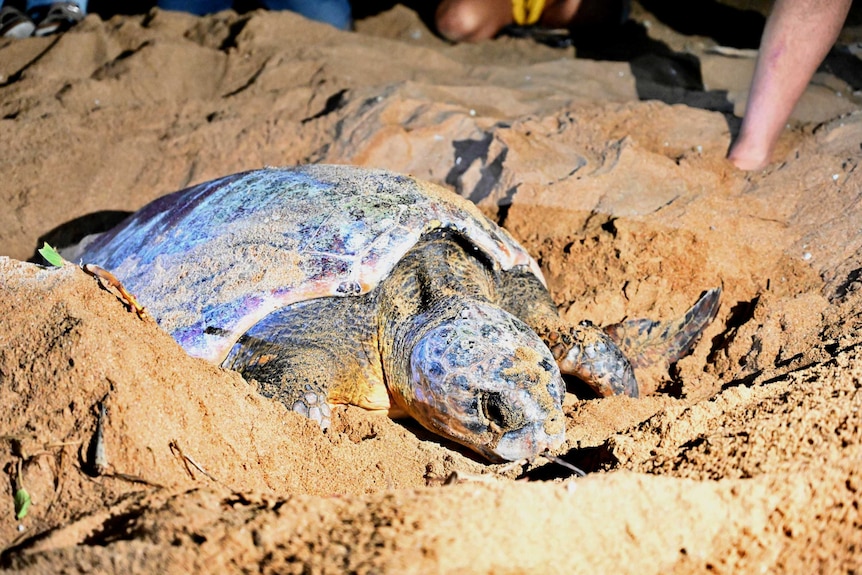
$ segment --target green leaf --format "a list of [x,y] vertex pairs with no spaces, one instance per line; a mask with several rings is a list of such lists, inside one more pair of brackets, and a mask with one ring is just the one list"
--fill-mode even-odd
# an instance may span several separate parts
[[14,502],[16,517],[19,521],[26,516],[31,504],[31,499],[29,493],[23,488],[21,488],[16,491],[14,498]]
[[38,250],[39,254],[50,264],[56,267],[61,267],[64,265],[64,261],[62,257],[54,248],[45,242],[42,248]]

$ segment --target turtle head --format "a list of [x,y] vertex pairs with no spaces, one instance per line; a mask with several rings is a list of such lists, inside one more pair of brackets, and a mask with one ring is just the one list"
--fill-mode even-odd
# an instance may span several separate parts
[[559,447],[564,442],[564,417],[561,406],[565,388],[558,367],[546,346],[526,324],[504,310],[484,302],[464,300],[450,307],[442,320],[434,322],[420,333],[410,355],[410,391],[403,399],[408,412],[426,428],[466,446],[493,461],[530,459],[547,450]]

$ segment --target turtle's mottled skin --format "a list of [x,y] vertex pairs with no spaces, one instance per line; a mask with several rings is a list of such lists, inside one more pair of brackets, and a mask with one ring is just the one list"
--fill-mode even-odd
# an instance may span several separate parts
[[[112,270],[189,353],[233,369],[258,382],[262,393],[327,427],[333,404],[343,403],[410,415],[429,429],[473,449],[492,461],[528,459],[564,443],[563,382],[560,371],[581,377],[601,395],[639,394],[631,363],[671,362],[684,355],[717,311],[719,290],[710,290],[680,321],[661,324],[643,319],[601,330],[588,324],[568,325],[560,319],[535,260],[504,231],[486,218],[469,202],[437,186],[392,173],[341,166],[310,166],[291,169],[265,169],[226,177],[159,198],[86,247],[80,259]],[[636,350],[629,360],[619,345]]]

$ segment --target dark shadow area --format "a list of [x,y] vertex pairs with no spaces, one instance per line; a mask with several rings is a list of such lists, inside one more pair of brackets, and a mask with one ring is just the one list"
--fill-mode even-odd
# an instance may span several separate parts
[[661,383],[657,386],[656,393],[662,395],[666,395],[680,400],[685,395],[683,391],[683,382],[680,376],[678,367],[676,363],[675,363],[670,366],[669,371],[670,379]]
[[629,62],[635,80],[637,93],[640,100],[658,100],[668,104],[683,104],[693,107],[732,115],[733,105],[727,98],[727,92],[723,90],[705,90],[699,60],[695,55],[674,51],[665,44],[649,37],[647,30],[643,25],[630,20],[621,26],[612,30],[606,30],[601,34],[582,34],[572,38],[578,58],[597,60]]
[[711,38],[723,46],[744,49],[757,49],[765,22],[765,16],[759,12],[740,9],[712,0],[639,0],[640,5],[662,22],[681,34],[688,35],[705,36]]
[[[418,421],[410,417],[394,419],[393,421],[409,431],[422,441],[430,442],[460,454],[465,457],[479,463],[486,465],[491,465],[493,464],[473,450],[454,441],[425,429]],[[433,478],[425,477],[428,479],[444,480],[446,477],[437,477]]]
[[[838,367],[837,356],[841,354],[845,354],[862,346],[862,342],[855,342],[841,348],[837,342],[832,341],[822,345],[822,350],[832,357],[824,362],[812,361],[806,361],[806,354],[799,353],[780,361],[776,361],[771,371],[778,373],[757,383],[761,387],[780,381],[786,380],[791,374],[807,370],[818,364],[829,367]],[[761,369],[749,374],[721,385],[721,390],[737,387],[751,387],[758,378],[765,374],[766,370]]]
[[[472,202],[477,204],[490,195],[498,183],[502,173],[505,160],[509,149],[505,146],[494,159],[489,158],[490,148],[495,136],[490,132],[484,132],[481,138],[453,141],[454,157],[452,167],[446,176],[445,182],[456,190],[458,194],[468,198]],[[468,191],[464,189],[462,178],[478,159],[479,162],[481,177],[472,190]]]
[[862,90],[862,60],[851,52],[847,46],[834,46],[817,71],[824,72],[834,75],[845,82],[855,91]]
[[858,268],[851,271],[843,282],[836,288],[834,297],[836,301],[841,301],[845,299],[847,295],[859,289],[862,285],[862,268]]
[[[601,470],[608,470],[617,466],[618,461],[611,453],[607,445],[603,444],[599,446],[579,449],[573,449],[557,457],[589,474]],[[492,466],[497,464],[507,466],[506,462],[499,463],[490,462],[476,452],[460,444],[427,430],[413,418],[401,418],[394,421],[409,431],[422,441],[430,442],[456,452],[469,459],[484,465]],[[519,478],[533,480],[543,480],[566,479],[573,476],[573,471],[563,466],[548,461],[548,464],[530,469]],[[425,477],[430,480],[444,480],[446,477]]]
[[[611,453],[606,443],[599,446],[571,450],[557,457],[589,474],[602,470],[608,470],[617,466],[618,461]],[[572,478],[574,474],[571,470],[561,465],[550,462],[549,464],[529,470],[520,477],[532,481],[549,481]]]
[[576,396],[580,400],[585,400],[600,399],[600,397],[593,388],[588,385],[587,383],[573,375],[561,374],[566,385],[566,390]]
[[759,300],[759,296],[757,296],[748,301],[739,301],[730,309],[730,313],[726,321],[725,329],[713,338],[710,351],[707,357],[707,363],[716,363],[718,354],[725,350],[735,337],[739,328],[753,319],[755,309]]
[[327,98],[325,103],[323,109],[316,113],[301,120],[302,125],[312,121],[333,113],[347,105],[349,98],[347,97],[348,91],[347,89],[341,89]]
[[107,210],[86,215],[76,218],[58,226],[38,238],[37,245],[34,249],[33,254],[27,261],[33,263],[45,263],[37,250],[46,242],[56,248],[64,248],[78,243],[87,235],[102,233],[116,226],[129,216],[132,212]]
[[116,15],[130,15],[147,13],[150,9],[156,5],[155,0],[131,0],[124,2],[115,2],[108,0],[91,0],[88,4],[88,12],[98,14],[104,21]]

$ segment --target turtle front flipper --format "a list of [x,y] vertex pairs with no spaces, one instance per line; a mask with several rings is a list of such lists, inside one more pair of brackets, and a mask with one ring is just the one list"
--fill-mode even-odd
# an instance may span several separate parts
[[671,321],[661,322],[645,319],[630,320],[605,327],[604,330],[623,351],[634,368],[657,366],[666,367],[687,355],[708,325],[713,321],[719,308],[721,287],[707,290],[694,305],[681,317]]
[[[320,363],[325,351],[308,347],[294,348],[282,345],[279,341],[269,341],[253,336],[243,335],[231,351],[222,366],[237,371],[247,380],[256,382],[260,395],[281,401],[287,408],[318,423],[322,429],[327,429],[331,422],[331,407],[328,400],[328,388],[333,375],[327,368],[327,362]],[[305,368],[316,363],[320,367],[310,374]]]
[[720,287],[708,290],[684,316],[673,321],[659,322],[646,319],[630,320],[601,329],[583,321],[580,325],[570,325],[560,319],[556,306],[540,279],[525,267],[517,267],[501,273],[497,288],[502,305],[509,311],[531,325],[552,352],[562,373],[577,377],[586,383],[600,396],[623,395],[638,397],[639,391],[633,368],[659,366],[665,368],[688,353],[704,330],[714,318],[718,309],[721,291]]
[[240,337],[221,366],[240,372],[246,380],[255,380],[262,395],[281,401],[289,409],[315,421],[324,429],[329,426],[332,404],[350,404],[373,410],[388,411],[390,407],[389,395],[384,384],[376,346],[376,329],[368,317],[373,307],[367,300],[371,296],[324,298],[302,302],[274,311],[263,318]]
[[546,342],[557,360],[561,372],[575,376],[585,382],[600,396],[623,395],[638,397],[639,391],[633,368],[648,368],[656,366],[665,369],[688,353],[714,318],[719,307],[721,287],[706,291],[697,302],[680,318],[664,322],[643,319],[629,320],[600,329],[585,321],[576,327],[564,327],[548,328],[539,334]]
[[577,326],[555,326],[537,330],[538,334],[548,346],[555,358],[562,373],[575,376],[587,384],[600,396],[623,395],[639,397],[639,390],[632,366],[623,352],[610,336],[588,322],[584,322]]
[[551,351],[562,373],[580,378],[600,396],[623,395],[638,397],[639,391],[632,366],[627,358],[610,336],[588,322],[583,322],[579,325],[571,325],[561,320],[556,305],[539,277],[528,266],[519,266],[500,273],[496,287],[499,299],[504,308],[530,325]]

